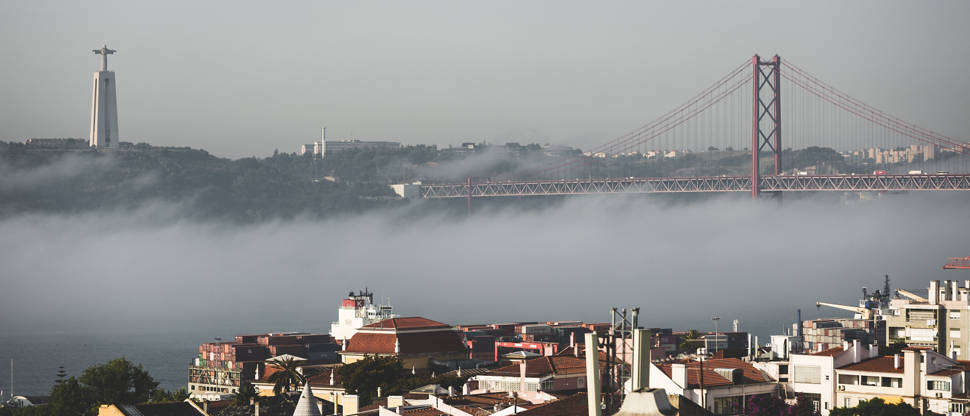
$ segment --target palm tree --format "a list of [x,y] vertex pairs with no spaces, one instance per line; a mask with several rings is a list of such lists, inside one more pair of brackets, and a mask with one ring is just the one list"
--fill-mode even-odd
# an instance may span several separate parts
[[271,361],[271,365],[277,366],[280,370],[275,372],[268,377],[268,381],[274,383],[273,391],[276,396],[297,389],[306,382],[306,378],[298,371],[298,362],[292,358],[287,358],[282,360],[278,359]]

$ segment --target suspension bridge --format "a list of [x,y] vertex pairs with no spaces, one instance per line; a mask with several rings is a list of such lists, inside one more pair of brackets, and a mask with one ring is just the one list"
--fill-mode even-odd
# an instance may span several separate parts
[[[823,81],[802,68],[775,56],[767,61],[755,55],[678,107],[629,133],[590,149],[582,155],[526,170],[521,170],[507,178],[469,179],[462,183],[418,184],[418,196],[428,199],[491,197],[632,193],[748,192],[755,199],[762,193],[777,195],[784,192],[941,191],[970,191],[970,144],[910,123],[867,104]],[[750,158],[750,169],[743,174],[719,175],[684,175],[665,177],[615,176],[611,177],[593,176],[590,166],[598,161],[625,158],[630,159],[669,158],[721,149],[737,157]],[[797,156],[791,150],[813,147],[833,149],[862,172],[838,172],[831,166],[812,166],[812,171],[783,168]]]

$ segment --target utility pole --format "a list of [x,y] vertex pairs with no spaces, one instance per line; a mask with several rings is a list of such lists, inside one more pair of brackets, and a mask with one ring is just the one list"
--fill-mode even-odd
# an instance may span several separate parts
[[716,315],[712,315],[712,320],[714,324],[715,333],[714,334],[714,352],[718,351],[717,350],[718,338],[718,322],[720,318]]

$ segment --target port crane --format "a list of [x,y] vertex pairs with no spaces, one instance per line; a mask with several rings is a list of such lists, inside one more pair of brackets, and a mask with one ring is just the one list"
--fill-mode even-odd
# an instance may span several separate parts
[[853,306],[843,305],[825,302],[816,302],[816,307],[820,308],[823,306],[854,312],[854,319],[874,320],[878,319],[882,319],[882,315],[888,310],[891,290],[889,275],[885,275],[883,288],[870,294],[866,287],[862,287],[863,297],[859,302],[859,306]]
[[954,257],[948,258],[947,263],[943,267],[944,270],[951,269],[970,269],[970,256],[965,257]]
[[896,292],[897,296],[900,295],[904,296],[914,301],[922,303],[926,303],[929,301],[925,298],[917,295],[913,293],[903,289],[897,289]]
[[873,311],[869,309],[862,307],[856,307],[845,305],[836,304],[824,302],[816,302],[817,309],[823,306],[854,312],[855,314],[854,319],[863,319],[868,320],[873,318]]

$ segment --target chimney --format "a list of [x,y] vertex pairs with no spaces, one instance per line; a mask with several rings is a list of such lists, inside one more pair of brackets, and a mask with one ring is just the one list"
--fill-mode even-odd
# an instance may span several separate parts
[[260,416],[260,405],[258,400],[256,400],[254,404],[254,416]]
[[450,397],[454,397],[454,386],[449,386],[448,389],[448,396]]
[[822,352],[823,350],[823,343],[819,342],[818,344],[817,342],[817,352]]
[[575,337],[575,332],[571,332],[570,335],[570,347],[574,349],[576,348]]
[[928,303],[932,305],[939,304],[939,299],[940,301],[939,294],[940,294],[939,287],[939,280],[931,280],[930,285],[928,291]]
[[404,401],[403,396],[399,395],[397,396],[388,396],[387,401],[387,406],[386,406],[388,409],[392,408],[396,408],[400,407],[404,405]]
[[596,332],[594,332],[584,334],[586,350],[586,379],[588,406],[587,412],[588,416],[601,416],[600,397],[601,391],[598,364],[598,344]]
[[847,340],[843,340],[843,344],[842,346],[844,351],[848,351],[850,347],[849,345],[849,341]]
[[341,399],[342,405],[342,415],[351,415],[355,414],[359,412],[359,397],[356,395],[344,394]]
[[748,333],[748,342],[747,355],[749,360],[751,360],[753,356],[752,335],[751,333]]
[[376,394],[377,392],[377,397],[380,398],[381,396],[382,390],[380,386],[378,386],[377,389]]
[[861,348],[860,344],[858,340],[853,340],[853,363],[859,363],[861,360]]
[[526,373],[527,367],[526,361],[523,357],[519,364],[520,374],[520,386],[519,391],[524,392],[526,391],[525,384]]
[[650,334],[647,330],[641,329],[635,329],[633,333],[633,346],[631,388],[634,392],[649,388],[649,376],[651,361],[651,351]]
[[900,363],[900,356],[898,353],[893,355],[893,361],[894,369],[899,369]]
[[687,383],[687,369],[685,364],[680,363],[672,364],[672,369],[671,378],[673,382],[682,388],[686,390],[688,388]]
[[464,396],[468,396],[470,393],[469,382],[468,384],[467,382],[462,385],[462,395]]
[[399,354],[400,352],[400,347],[399,340],[396,336],[395,338],[394,351],[395,354]]

